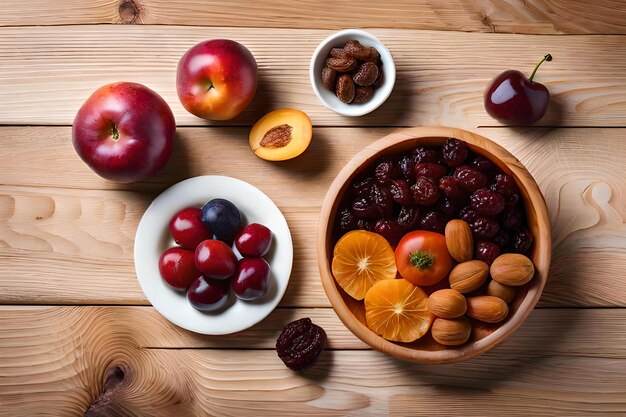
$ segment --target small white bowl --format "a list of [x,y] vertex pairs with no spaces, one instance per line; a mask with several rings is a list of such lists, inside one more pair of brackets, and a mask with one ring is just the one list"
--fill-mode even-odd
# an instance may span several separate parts
[[[395,65],[391,53],[379,39],[367,32],[356,29],[345,29],[328,37],[318,45],[312,56],[310,64],[310,81],[315,94],[326,107],[340,114],[347,116],[361,116],[371,112],[384,103],[391,93],[395,83],[396,74]],[[374,48],[379,52],[384,73],[383,83],[375,90],[372,98],[368,102],[357,104],[347,104],[339,100],[335,94],[324,86],[321,79],[321,73],[331,49],[335,47],[343,47],[348,41],[353,39],[358,41],[363,45]]]
[[[191,178],[178,183],[167,189],[155,199],[145,212],[140,222],[136,233],[134,249],[134,258],[137,277],[144,294],[156,310],[169,321],[180,327],[198,333],[213,335],[229,334],[249,328],[267,317],[275,308],[285,293],[291,273],[293,257],[293,246],[288,224],[278,208],[267,195],[252,185],[231,177],[211,175]],[[168,227],[170,218],[181,209],[192,206],[199,207],[214,198],[224,198],[234,203],[238,207],[245,224],[259,223],[269,227],[273,234],[273,242],[269,254],[264,257],[271,266],[270,286],[267,294],[257,301],[243,301],[238,299],[231,293],[230,306],[217,312],[204,313],[193,308],[188,301],[184,292],[177,291],[168,286],[161,277],[158,268],[158,261],[162,252],[175,244]]]

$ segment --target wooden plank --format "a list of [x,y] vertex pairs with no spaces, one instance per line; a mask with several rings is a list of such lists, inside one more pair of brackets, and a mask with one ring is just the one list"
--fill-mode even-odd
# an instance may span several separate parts
[[[450,415],[471,404],[469,415],[488,415],[494,408],[519,416],[527,409],[543,415],[617,414],[626,412],[626,387],[623,382],[626,365],[624,310],[591,311],[575,310],[541,312],[541,318],[535,313],[516,335],[490,353],[464,363],[432,366],[403,363],[371,350],[327,350],[315,368],[299,374],[286,368],[273,350],[250,351],[225,349],[230,343],[227,337],[222,349],[145,349],[137,341],[145,337],[162,340],[172,334],[141,315],[131,317],[126,308],[74,308],[0,307],[3,325],[0,334],[0,416],[32,415],[95,416],[247,415],[290,416],[298,414],[323,416],[356,415]],[[197,337],[216,346],[223,338]],[[294,316],[300,316],[305,310],[296,310]]]
[[[9,347],[18,339],[9,339],[9,335],[44,339],[53,345],[57,332],[71,331],[80,333],[91,327],[101,329],[100,337],[111,339],[128,337],[131,344],[140,349],[183,349],[187,348],[274,349],[276,340],[283,326],[289,322],[304,317],[310,317],[313,322],[325,329],[328,336],[328,350],[361,350],[370,348],[353,335],[341,322],[331,308],[278,308],[259,324],[245,331],[223,336],[206,336],[187,331],[172,324],[148,306],[0,306],[0,321],[5,323],[0,331],[0,346]],[[626,309],[560,309],[538,309],[533,312],[516,333],[507,340],[504,345],[486,354],[487,356],[518,355],[533,357],[550,355],[577,356],[626,359]],[[35,321],[46,325],[34,325]]]
[[536,80],[545,83],[552,93],[552,104],[540,125],[579,126],[626,126],[626,53],[623,36],[558,36],[540,37],[529,35],[490,34],[383,29],[372,30],[393,52],[398,72],[395,90],[384,106],[367,116],[358,118],[342,117],[325,108],[314,95],[310,85],[308,72],[310,57],[318,43],[332,32],[324,30],[297,29],[215,28],[163,26],[97,26],[8,27],[0,28],[0,103],[0,124],[71,124],[78,108],[95,89],[106,83],[125,80],[143,83],[159,92],[172,107],[179,125],[207,125],[204,121],[189,114],[181,106],[175,92],[175,65],[184,52],[195,43],[207,38],[224,37],[235,39],[245,44],[257,58],[260,70],[260,88],[250,107],[231,124],[249,125],[270,109],[281,107],[299,108],[309,114],[315,125],[353,125],[402,126],[436,124],[477,127],[498,125],[483,108],[483,92],[490,80],[505,69],[516,68],[529,72],[537,60],[546,52],[554,53],[554,60],[542,68]]
[[[318,276],[315,250],[310,240],[315,236],[321,202],[328,186],[339,170],[357,150],[386,133],[390,129],[317,128],[312,146],[301,158],[282,164],[268,163],[252,156],[245,140],[246,128],[181,129],[173,158],[166,170],[148,183],[135,184],[128,191],[114,190],[118,185],[102,180],[90,171],[73,153],[67,127],[2,127],[0,131],[2,169],[0,176],[0,210],[0,303],[147,304],[136,280],[132,260],[133,239],[138,221],[151,200],[167,186],[191,176],[216,173],[238,177],[261,188],[274,200],[285,214],[293,234],[295,254],[294,273],[282,306],[329,306]],[[552,219],[554,241],[552,267],[540,306],[626,306],[626,283],[623,278],[626,262],[626,175],[623,150],[626,134],[624,129],[480,129],[482,133],[509,149],[522,161],[537,180],[546,199]],[[50,160],[63,167],[63,175],[48,175]]]
[[292,28],[340,29],[348,27],[366,27],[447,30],[455,31],[542,34],[626,34],[626,11],[619,0],[566,1],[562,0],[546,2],[540,0],[486,3],[479,1],[453,0],[445,2],[391,0],[383,3],[370,0],[361,2],[357,5],[347,0],[342,0],[326,3],[322,6],[314,0],[295,1],[291,0],[259,1],[247,0],[207,3],[200,0],[93,0],[87,8],[82,0],[67,0],[61,9],[53,2],[42,0],[26,0],[17,7],[9,2],[0,3],[0,26],[53,25],[119,23],[208,26],[221,26],[226,22],[231,26],[243,27],[250,26]]

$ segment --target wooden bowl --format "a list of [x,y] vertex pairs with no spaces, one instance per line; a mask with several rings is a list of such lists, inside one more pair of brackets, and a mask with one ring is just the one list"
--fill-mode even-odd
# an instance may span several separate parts
[[[369,145],[354,157],[340,172],[330,187],[323,203],[318,231],[318,261],[323,287],[336,313],[349,330],[369,346],[403,360],[428,363],[443,363],[465,360],[485,352],[501,343],[515,330],[519,327],[532,310],[539,299],[546,281],[550,262],[551,242],[549,217],[544,199],[534,179],[518,160],[502,147],[483,137],[464,130],[445,127],[416,127],[395,132]],[[383,156],[408,150],[420,145],[441,145],[449,136],[464,140],[474,152],[487,157],[506,173],[513,176],[520,190],[527,217],[528,228],[535,239],[530,257],[535,265],[535,276],[529,283],[517,289],[516,298],[509,304],[510,312],[506,320],[495,325],[489,325],[472,320],[472,336],[466,344],[458,347],[445,347],[435,342],[429,333],[417,341],[410,343],[397,343],[386,340],[374,333],[366,326],[363,302],[355,300],[345,293],[336,283],[331,272],[332,251],[334,246],[333,233],[335,218],[345,192],[354,178],[378,159]]]

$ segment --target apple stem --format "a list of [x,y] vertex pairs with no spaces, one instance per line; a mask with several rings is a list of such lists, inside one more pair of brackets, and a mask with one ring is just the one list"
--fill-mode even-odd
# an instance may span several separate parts
[[206,87],[206,90],[204,91],[209,91],[212,87],[213,89],[213,85],[212,82],[209,81]]
[[116,141],[119,140],[120,134],[119,136],[119,132],[116,126],[114,124],[111,129],[112,139]]
[[548,61],[548,62],[552,60],[552,58],[551,54],[546,54],[542,59],[542,60],[538,62],[529,78],[529,81],[532,81],[539,67],[544,61]]

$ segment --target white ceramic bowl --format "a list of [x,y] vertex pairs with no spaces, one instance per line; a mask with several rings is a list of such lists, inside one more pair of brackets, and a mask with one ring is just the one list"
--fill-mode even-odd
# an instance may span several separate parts
[[[188,179],[174,185],[158,196],[147,209],[140,222],[135,236],[134,255],[136,273],[143,292],[156,310],[168,320],[178,326],[198,333],[216,335],[233,333],[249,328],[262,320],[272,312],[285,293],[291,273],[293,258],[293,246],[287,222],[278,208],[269,197],[252,185],[234,178],[223,176],[202,176]],[[158,260],[162,252],[175,244],[168,227],[169,220],[175,213],[184,208],[192,206],[200,207],[213,198],[224,198],[235,204],[241,213],[244,224],[259,223],[268,227],[273,233],[273,243],[269,254],[265,258],[271,266],[270,286],[267,294],[262,298],[252,302],[239,300],[231,293],[231,299],[228,307],[217,312],[202,312],[195,309],[188,301],[184,292],[178,292],[167,285],[161,277],[158,268]]]
[[[310,66],[310,81],[315,94],[326,107],[340,114],[347,116],[361,116],[373,111],[386,101],[393,89],[396,77],[395,65],[391,54],[382,42],[368,32],[356,29],[346,29],[330,36],[320,43],[312,55]],[[351,39],[357,40],[362,44],[369,47],[373,47],[379,52],[383,65],[384,77],[382,85],[375,89],[373,97],[368,102],[357,104],[346,104],[339,100],[335,94],[324,86],[321,79],[321,73],[331,49],[335,47],[342,47]]]

